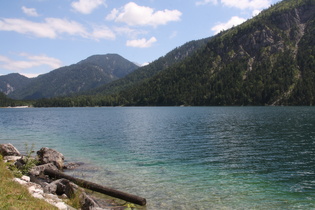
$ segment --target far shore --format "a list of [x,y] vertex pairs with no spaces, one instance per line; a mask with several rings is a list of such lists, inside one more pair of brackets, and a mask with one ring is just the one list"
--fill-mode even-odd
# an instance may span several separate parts
[[9,106],[7,107],[1,107],[4,108],[32,108],[29,106],[15,106],[13,107]]

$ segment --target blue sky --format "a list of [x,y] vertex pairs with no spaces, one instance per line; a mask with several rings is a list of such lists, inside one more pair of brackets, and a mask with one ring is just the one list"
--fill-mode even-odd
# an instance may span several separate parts
[[173,49],[189,41],[209,37],[214,35],[222,30],[235,26],[254,16],[279,0],[135,0],[131,1],[125,0],[1,0],[0,5],[0,38],[1,42],[0,55],[0,75],[5,75],[11,73],[19,73],[26,76],[31,77],[46,73],[59,67],[74,64],[94,54],[116,53],[133,62],[140,64],[152,62]]

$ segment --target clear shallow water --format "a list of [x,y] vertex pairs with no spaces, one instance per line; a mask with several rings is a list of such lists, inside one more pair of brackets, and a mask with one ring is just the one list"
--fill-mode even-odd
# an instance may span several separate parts
[[147,198],[148,204],[147,209],[315,209],[315,107],[125,107],[109,108],[59,108],[37,109],[0,109],[0,143],[12,142],[20,151],[25,148],[24,144],[35,145],[36,150],[44,146],[51,147],[63,153],[68,161],[81,161],[88,164],[70,174]]

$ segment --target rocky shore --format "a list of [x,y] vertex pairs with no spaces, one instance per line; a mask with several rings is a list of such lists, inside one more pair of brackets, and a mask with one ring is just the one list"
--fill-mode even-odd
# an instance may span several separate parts
[[[118,204],[105,201],[101,201],[88,194],[85,190],[72,182],[64,178],[58,179],[51,178],[44,173],[46,169],[57,171],[69,170],[79,166],[80,164],[73,163],[65,164],[63,154],[53,149],[44,147],[37,151],[37,157],[32,157],[29,155],[23,155],[11,144],[0,144],[0,154],[2,155],[5,162],[9,162],[12,167],[18,169],[20,174],[20,178],[14,178],[15,181],[26,187],[33,197],[42,199],[61,210],[72,210],[77,208],[75,208],[66,204],[66,200],[72,199],[77,196],[79,200],[79,209],[86,210],[117,209],[125,209],[125,206],[119,206]],[[22,172],[26,174],[22,176]]]

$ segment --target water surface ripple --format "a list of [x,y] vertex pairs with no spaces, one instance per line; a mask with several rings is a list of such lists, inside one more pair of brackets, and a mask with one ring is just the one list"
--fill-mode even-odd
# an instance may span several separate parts
[[23,151],[25,142],[29,145],[35,144],[35,149],[45,146],[60,150],[68,161],[81,161],[86,163],[81,169],[67,173],[111,187],[146,197],[148,201],[147,209],[315,209],[315,107],[127,107],[111,107],[109,108],[58,108],[36,109],[0,109],[0,143],[10,142]]

